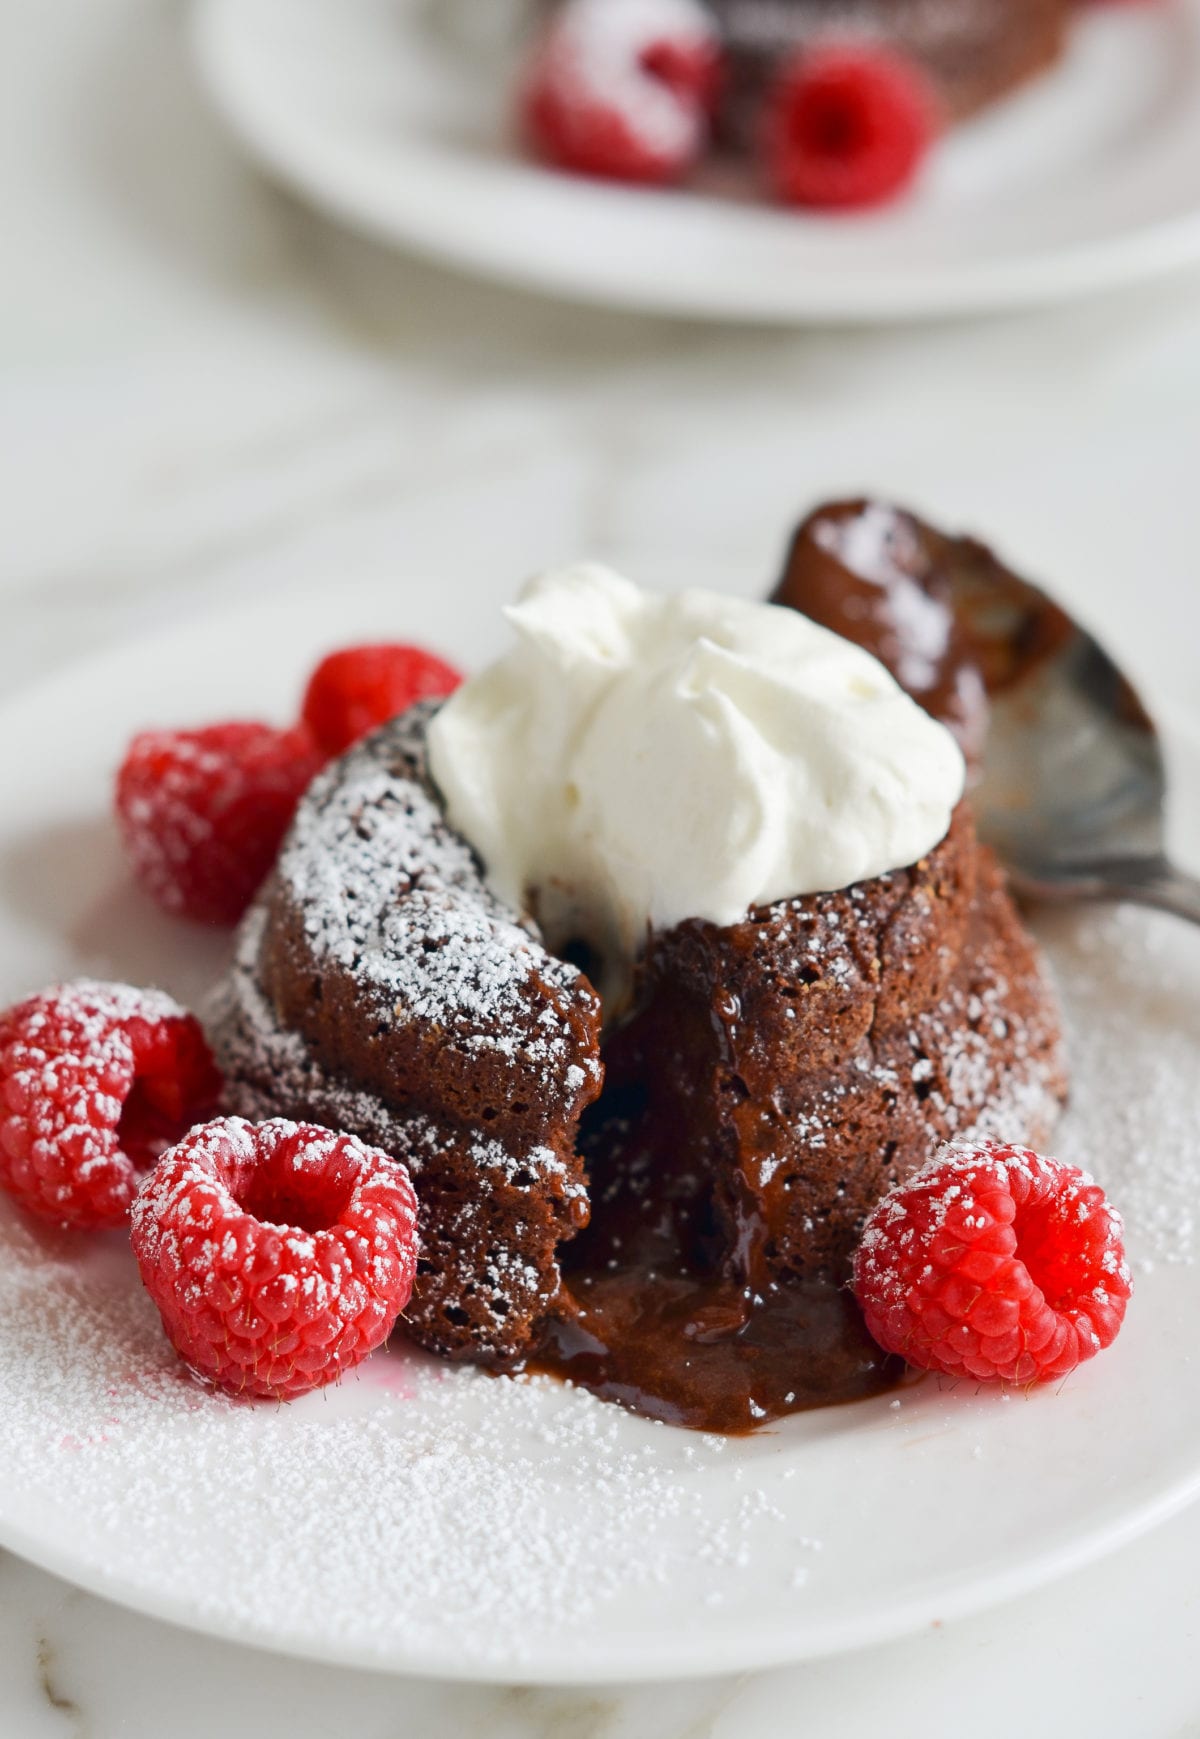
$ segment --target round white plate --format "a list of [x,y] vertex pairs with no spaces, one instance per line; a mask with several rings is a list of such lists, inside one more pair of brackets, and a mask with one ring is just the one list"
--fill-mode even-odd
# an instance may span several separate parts
[[[1055,1390],[1005,1396],[921,1382],[897,1395],[794,1418],[747,1441],[719,1441],[649,1423],[545,1380],[528,1384],[441,1365],[400,1346],[378,1354],[341,1387],[283,1407],[231,1403],[192,1384],[167,1348],[121,1235],[90,1239],[47,1232],[0,1206],[0,1543],[117,1601],[215,1633],[323,1659],[452,1677],[581,1682],[695,1675],[753,1668],[866,1644],[999,1601],[1116,1546],[1178,1508],[1200,1490],[1200,1390],[1188,1370],[1200,1309],[1200,1269],[1189,1263],[1200,1151],[1195,1082],[1200,1062],[1200,934],[1160,916],[1061,915],[1045,928],[1076,1028],[1076,1105],[1059,1150],[1089,1160],[1126,1211],[1139,1289],[1117,1346]],[[135,726],[265,711],[283,719],[316,652],[364,632],[413,636],[473,662],[500,643],[490,614],[434,588],[347,592],[207,620],[100,657],[10,701],[0,719],[0,1003],[78,970],[164,984],[191,1001],[213,981],[229,945],[157,915],[128,884],[106,811],[110,774]],[[1186,748],[1178,765],[1182,847],[1200,858],[1200,750]]]
[[776,322],[918,318],[1047,302],[1151,276],[1200,256],[1200,0],[1081,8],[1067,58],[1057,70],[946,139],[916,194],[878,215],[808,217],[717,192],[630,190],[551,173],[523,160],[512,144],[508,117],[511,49],[471,53],[446,25],[447,11],[499,7],[498,0],[198,0],[196,42],[202,75],[227,121],[271,170],[331,212],[385,239],[491,277],[593,302],[701,316]]

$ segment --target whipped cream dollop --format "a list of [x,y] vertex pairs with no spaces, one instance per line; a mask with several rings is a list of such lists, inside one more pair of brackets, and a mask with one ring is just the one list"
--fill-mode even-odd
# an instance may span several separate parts
[[943,838],[966,781],[963,757],[950,732],[920,709],[873,656],[791,609],[695,590],[665,596],[648,592],[600,565],[584,564],[535,578],[505,612],[518,637],[514,649],[460,687],[434,718],[429,735],[430,766],[451,823],[477,850],[495,894],[539,921],[553,946],[578,937],[600,951],[611,970],[636,958],[648,932],[693,917],[730,925],[755,906],[798,895],[840,888],[916,862]]

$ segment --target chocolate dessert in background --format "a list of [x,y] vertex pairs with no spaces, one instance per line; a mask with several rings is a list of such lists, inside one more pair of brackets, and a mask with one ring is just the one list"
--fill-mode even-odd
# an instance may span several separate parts
[[910,194],[944,135],[1054,69],[1069,50],[1073,32],[1085,30],[1086,0],[545,0],[533,9],[520,76],[513,84],[514,124],[526,146],[545,164],[577,175],[649,187],[689,185],[708,195],[770,198],[781,206],[817,213],[868,211]]

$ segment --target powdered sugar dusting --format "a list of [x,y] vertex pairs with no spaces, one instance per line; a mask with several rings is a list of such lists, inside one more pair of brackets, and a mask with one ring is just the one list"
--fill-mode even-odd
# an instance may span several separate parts
[[[266,913],[260,909],[249,916],[241,933],[234,967],[215,993],[207,1013],[219,1041],[227,1078],[227,1098],[232,1110],[255,1121],[274,1116],[280,1103],[306,1105],[308,1114],[335,1129],[352,1129],[366,1140],[403,1159],[418,1180],[425,1163],[436,1153],[441,1135],[435,1122],[415,1107],[394,1112],[380,1098],[326,1071],[311,1047],[294,1031],[282,1027],[258,981],[257,968]],[[483,1191],[501,1180],[512,1183],[519,1173],[557,1174],[564,1196],[584,1195],[584,1185],[569,1177],[562,1159],[545,1145],[510,1145],[494,1137],[465,1132],[461,1135]]]
[[1043,914],[1037,927],[1054,960],[1066,1008],[1073,1079],[1072,1103],[1054,1145],[1059,1157],[1092,1172],[1123,1213],[1134,1270],[1149,1272],[1156,1263],[1192,1263],[1197,1252],[1197,1215],[1200,1210],[1200,1111],[1197,1107],[1197,1081],[1200,1077],[1200,934],[1172,917],[1128,908]]
[[[557,1097],[569,1065],[580,1066],[571,1018],[595,1001],[577,969],[545,951],[534,931],[492,895],[469,848],[447,825],[425,768],[425,727],[438,703],[424,703],[367,740],[315,783],[298,812],[277,866],[277,881],[289,908],[300,916],[307,954],[318,970],[336,968],[353,976],[364,1006],[393,1026],[437,1024],[505,1057],[532,1078],[530,1083]],[[599,1059],[589,1055],[582,1065],[596,1076]]]
[[[457,1633],[477,1660],[519,1661],[528,1631],[553,1616],[581,1628],[604,1603],[667,1581],[676,1565],[663,1534],[681,1520],[700,1538],[700,1494],[686,1472],[722,1453],[719,1443],[700,1438],[660,1456],[652,1439],[674,1435],[647,1425],[632,1444],[620,1413],[579,1392],[440,1368],[417,1354],[379,1354],[363,1379],[280,1409],[228,1400],[189,1381],[165,1345],[151,1306],[132,1281],[130,1260],[115,1244],[78,1264],[70,1249],[35,1236],[0,1212],[7,1261],[0,1282],[0,1383],[24,1402],[0,1418],[0,1448],[10,1488],[24,1491],[28,1513],[47,1505],[79,1512],[82,1551],[98,1570],[136,1534],[147,1587],[163,1595],[187,1587],[204,1619],[251,1634],[280,1627],[353,1643],[366,1656],[438,1645]],[[725,1535],[744,1557],[752,1545],[759,1512],[731,1521]]]
[[79,1023],[82,1031],[99,1039],[105,1039],[112,1024],[136,1019],[150,1022],[183,1018],[186,1012],[171,996],[161,990],[85,978],[78,978],[43,993],[42,1000],[52,998],[59,1009]]

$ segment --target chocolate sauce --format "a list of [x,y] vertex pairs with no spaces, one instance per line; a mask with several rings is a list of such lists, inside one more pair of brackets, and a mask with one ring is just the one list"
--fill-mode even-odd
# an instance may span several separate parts
[[725,1434],[745,1434],[762,1424],[794,1412],[874,1395],[895,1385],[903,1374],[901,1362],[886,1357],[870,1338],[851,1294],[827,1281],[795,1281],[759,1296],[651,1259],[608,1271],[572,1271],[568,1281],[579,1315],[557,1323],[537,1363],[608,1399],[670,1424]]
[[868,1334],[850,1290],[824,1277],[749,1284],[747,1276],[761,1267],[750,1247],[756,1240],[751,1214],[739,1214],[735,1226],[722,1222],[698,1147],[652,1088],[631,1079],[618,1036],[616,1081],[586,1116],[580,1145],[588,1156],[592,1199],[592,1223],[561,1252],[566,1304],[533,1364],[645,1416],[683,1427],[737,1436],[790,1413],[870,1396],[895,1386],[903,1377],[903,1363],[884,1354]]

